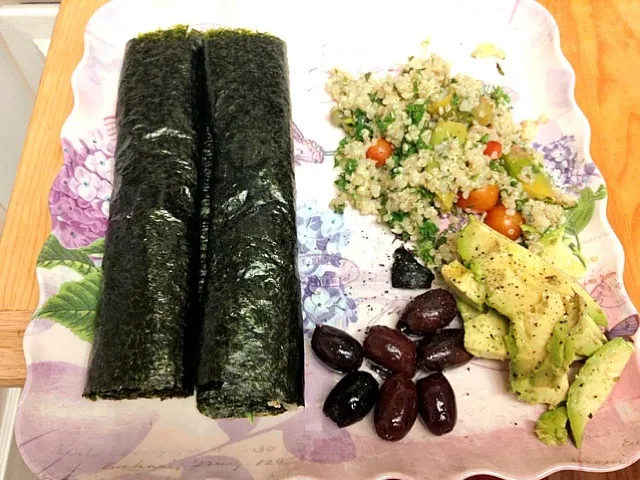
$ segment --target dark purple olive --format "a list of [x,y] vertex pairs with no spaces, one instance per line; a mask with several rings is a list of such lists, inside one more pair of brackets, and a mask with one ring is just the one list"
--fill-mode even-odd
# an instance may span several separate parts
[[418,411],[417,400],[417,393],[415,385],[411,379],[403,375],[396,374],[390,377],[383,383],[379,393],[379,398],[374,413],[374,423],[376,432],[381,439],[389,441],[399,441],[408,434],[416,420]]
[[413,299],[407,306],[403,312],[398,322],[397,327],[400,331],[406,334],[417,335],[432,333],[448,325],[455,318],[458,313],[454,296],[448,291],[441,289],[436,289],[425,292]]
[[474,357],[464,349],[464,329],[445,329],[431,336],[425,338],[418,343],[417,352],[417,357],[418,367],[422,368],[428,371],[440,371],[445,369],[462,365],[471,360]]
[[339,381],[329,394],[324,403],[323,410],[324,414],[334,422],[340,428],[346,427],[362,420],[374,407],[378,397],[378,383],[370,373],[361,371],[356,371],[348,374]]
[[457,410],[454,392],[448,380],[440,373],[434,373],[427,377],[420,379],[416,385],[418,396],[418,406],[420,415],[429,430],[435,435],[442,435],[452,431],[457,421]]
[[365,357],[377,364],[395,373],[402,373],[410,377],[413,376],[416,370],[416,347],[414,343],[400,332],[389,327],[383,326],[374,326],[369,329],[365,338],[364,345]]
[[618,337],[623,337],[631,341],[634,341],[630,338],[634,336],[639,329],[640,323],[640,318],[637,313],[626,318],[617,324],[610,330],[606,332],[606,336],[608,340]]
[[346,373],[360,369],[363,359],[363,349],[360,343],[354,338],[342,330],[328,325],[317,325],[312,335],[311,344],[312,349],[320,361],[330,368],[336,371]]

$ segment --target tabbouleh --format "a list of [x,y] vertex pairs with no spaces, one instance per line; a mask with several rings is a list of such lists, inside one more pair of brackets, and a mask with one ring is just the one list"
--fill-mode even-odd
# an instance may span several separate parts
[[[415,244],[417,253],[426,263],[437,265],[451,261],[456,255],[453,246],[454,233],[471,213],[483,218],[496,202],[506,219],[517,218],[524,222],[526,235],[533,240],[566,222],[565,208],[573,206],[576,200],[554,186],[542,166],[542,155],[530,146],[536,132],[537,121],[513,122],[509,96],[502,87],[487,87],[480,81],[463,74],[451,76],[449,63],[433,54],[426,58],[410,57],[399,74],[380,77],[369,74],[356,77],[337,69],[331,71],[327,89],[337,104],[331,111],[332,121],[346,132],[335,155],[335,166],[341,170],[335,184],[340,192],[330,205],[340,213],[348,203],[363,214],[376,215],[379,222],[389,226],[392,232]],[[470,195],[488,189],[496,193],[488,208],[468,208]],[[507,231],[517,237],[522,230],[518,227]]]

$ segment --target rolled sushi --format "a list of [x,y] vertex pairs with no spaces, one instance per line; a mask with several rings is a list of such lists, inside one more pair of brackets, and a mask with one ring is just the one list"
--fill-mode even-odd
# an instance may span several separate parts
[[243,31],[222,29],[206,32],[204,46],[209,106],[209,126],[213,135],[214,158],[210,189],[211,219],[207,249],[208,268],[197,380],[197,406],[202,413],[213,418],[223,418],[275,414],[303,405],[304,375],[303,343],[299,279],[296,268],[297,253],[291,112],[286,49],[284,42],[274,36]]
[[183,27],[144,34],[128,42],[121,74],[116,112],[118,132],[114,182],[103,264],[103,287],[84,395],[90,398],[129,399],[140,397],[171,397],[192,395],[195,378],[195,341],[199,335],[198,308],[199,249],[198,179],[202,177],[200,161],[203,144],[203,111],[201,99],[204,83],[202,36]]

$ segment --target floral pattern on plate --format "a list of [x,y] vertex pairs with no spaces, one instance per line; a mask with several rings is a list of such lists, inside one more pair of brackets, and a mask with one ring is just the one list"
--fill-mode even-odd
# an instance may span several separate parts
[[[114,107],[124,43],[140,32],[177,23],[201,24],[203,20],[257,27],[279,34],[288,42],[295,124],[293,130],[298,198],[297,220],[304,329],[307,336],[318,322],[342,327],[360,339],[371,322],[393,324],[405,299],[388,285],[388,267],[394,239],[364,217],[330,212],[332,165],[326,160],[341,138],[325,118],[331,101],[322,95],[326,72],[336,64],[360,71],[388,71],[430,35],[433,50],[489,84],[502,84],[517,99],[517,109],[533,105],[550,110],[551,120],[536,144],[554,178],[565,188],[597,187],[603,180],[588,155],[588,128],[572,97],[573,74],[560,51],[556,27],[548,13],[533,0],[460,0],[405,3],[413,15],[403,15],[403,0],[392,9],[382,0],[349,3],[327,0],[302,16],[299,2],[284,0],[277,16],[271,4],[243,0],[210,2],[205,6],[170,0],[157,9],[151,0],[114,0],[97,12],[87,25],[86,51],[71,81],[77,107],[70,115],[61,134],[65,162],[49,193],[53,228],[36,265],[41,297],[24,341],[28,375],[16,422],[16,440],[28,466],[43,478],[54,480],[78,478],[146,480],[171,478],[247,480],[309,478],[328,480],[343,477],[346,470],[354,480],[393,478],[405,480],[456,480],[476,474],[495,474],[508,479],[538,478],[558,469],[611,470],[629,464],[640,456],[640,391],[637,359],[627,368],[613,394],[590,425],[583,449],[545,447],[532,435],[532,426],[541,409],[518,402],[506,393],[503,370],[475,362],[447,374],[458,396],[459,424],[451,435],[435,439],[418,423],[402,442],[392,444],[378,440],[368,419],[347,429],[337,429],[321,412],[322,403],[339,376],[323,368],[312,355],[306,340],[306,409],[278,416],[252,419],[212,420],[198,414],[193,399],[92,402],[81,397],[98,301],[102,257],[113,178],[116,131]],[[606,310],[612,325],[636,313],[622,286],[622,251],[605,218],[605,202],[598,202],[580,237],[585,255],[594,260],[584,285]],[[497,75],[494,61],[472,61],[468,55],[478,43],[488,41],[474,26],[488,23],[498,26],[492,41],[507,47],[507,59],[500,62],[506,76]],[[392,39],[372,37],[365,42],[349,22],[351,18],[373,16],[384,9],[390,23],[404,25]],[[510,45],[526,45],[526,51],[513,55]],[[289,23],[286,18],[314,18],[313,22]],[[460,26],[452,34],[449,19],[454,17]],[[543,112],[525,111],[532,119]]]

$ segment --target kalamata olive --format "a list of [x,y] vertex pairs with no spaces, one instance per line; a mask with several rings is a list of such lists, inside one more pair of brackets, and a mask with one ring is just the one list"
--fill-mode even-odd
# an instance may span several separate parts
[[324,414],[334,422],[340,428],[346,427],[355,423],[363,419],[374,407],[378,397],[378,383],[370,373],[361,371],[356,371],[348,374],[339,381],[329,394],[325,401],[323,408]]
[[383,383],[379,393],[379,398],[374,413],[374,423],[376,432],[381,439],[391,441],[399,441],[408,434],[416,420],[418,411],[417,400],[417,393],[415,385],[411,379],[401,374],[397,374],[390,377]]
[[441,289],[436,289],[425,292],[413,299],[407,306],[403,312],[398,322],[397,327],[403,333],[414,335],[421,335],[434,332],[448,325],[455,318],[458,313],[454,296],[448,291]]
[[363,348],[357,340],[342,330],[328,325],[317,325],[312,335],[311,344],[312,349],[318,358],[326,365],[330,368],[339,372],[346,373],[357,370],[361,366],[363,359]]
[[412,377],[416,370],[416,347],[414,343],[400,332],[394,329],[384,326],[375,326],[370,328],[365,338],[364,345],[365,357],[377,364],[395,373],[402,373]]
[[431,336],[425,338],[418,343],[417,352],[417,361],[419,367],[429,371],[440,371],[447,368],[459,366],[465,364],[474,357],[464,349],[464,329],[445,329]]
[[434,373],[427,377],[420,379],[416,385],[418,396],[418,407],[420,415],[429,430],[434,434],[439,436],[448,433],[452,431],[457,421],[457,410],[454,392],[448,380],[440,373]]

